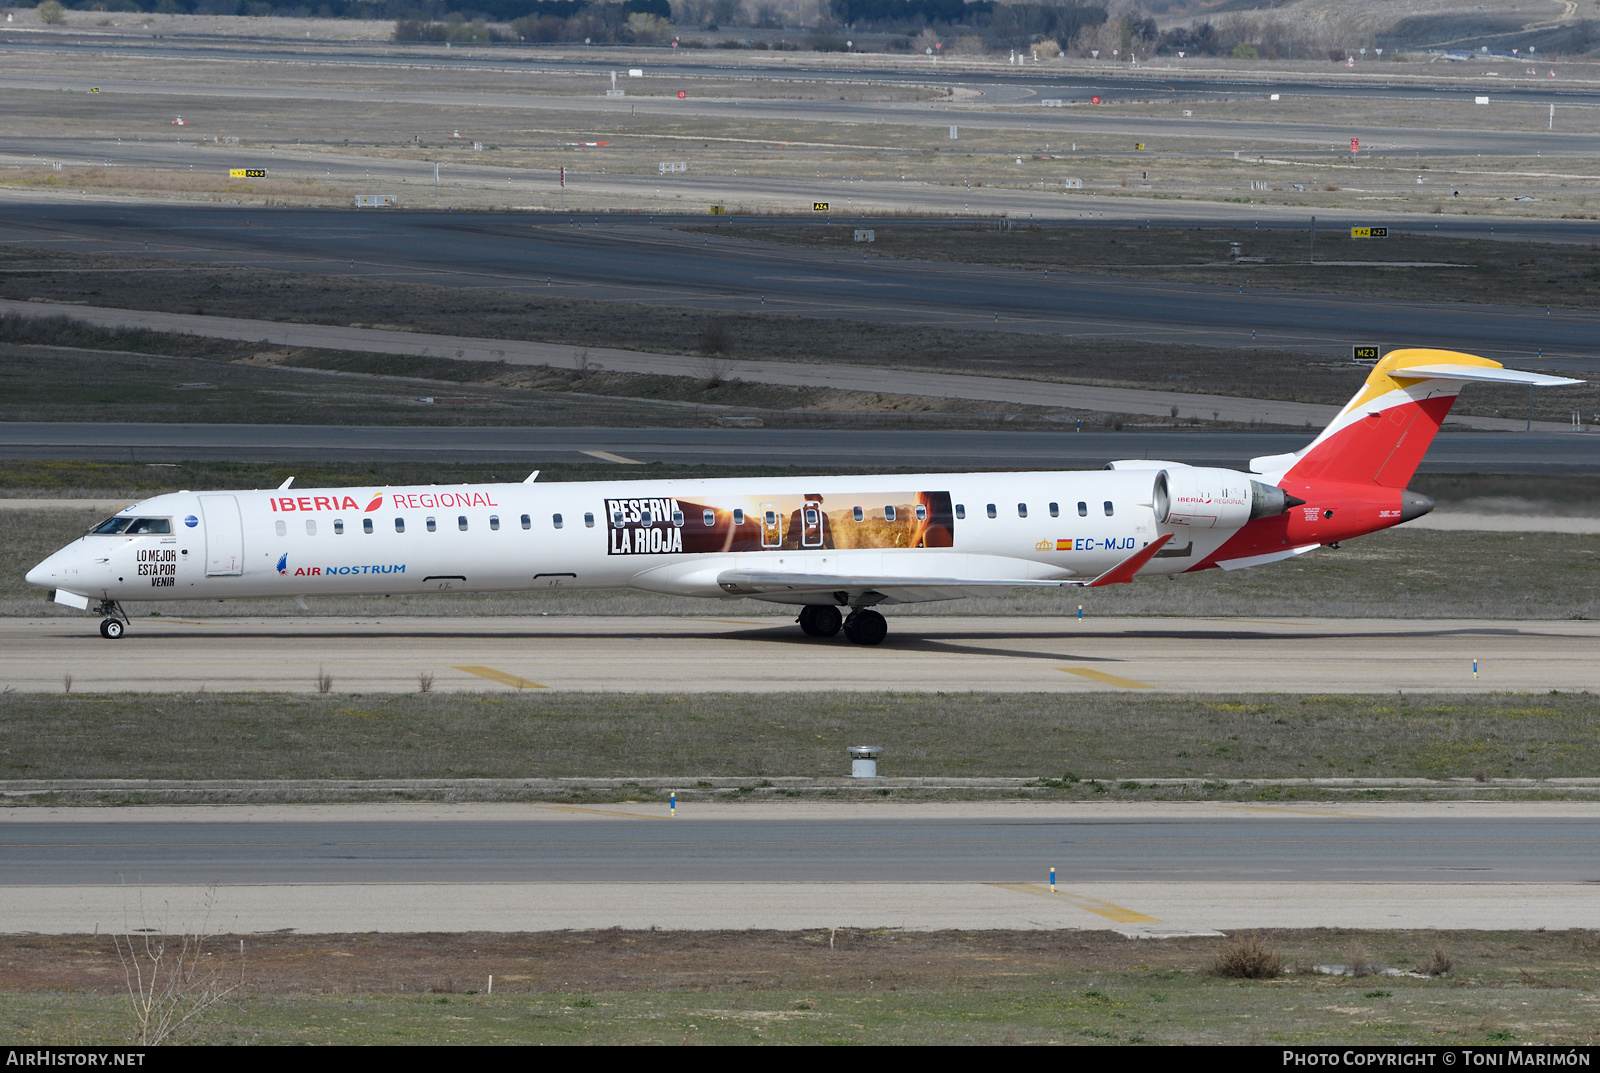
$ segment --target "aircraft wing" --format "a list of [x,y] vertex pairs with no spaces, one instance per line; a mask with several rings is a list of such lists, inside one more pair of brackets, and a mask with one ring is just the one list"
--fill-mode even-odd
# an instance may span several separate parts
[[735,570],[723,571],[717,578],[718,586],[731,595],[756,596],[826,594],[840,603],[847,603],[860,594],[873,592],[901,600],[927,600],[950,599],[994,590],[1030,587],[1039,588],[1092,587],[1131,582],[1136,574],[1173,536],[1166,533],[1098,577],[1051,580],[1023,579],[987,579],[927,576],[852,576]]

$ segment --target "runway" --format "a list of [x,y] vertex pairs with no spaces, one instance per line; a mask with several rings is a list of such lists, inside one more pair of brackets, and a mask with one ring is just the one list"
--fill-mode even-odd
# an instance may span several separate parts
[[[836,430],[397,426],[290,426],[0,422],[0,459],[72,459],[158,463],[193,461],[305,462],[400,460],[439,463],[502,463],[527,470],[551,463],[594,463],[601,451],[640,463],[791,468],[815,473],[832,469],[903,468],[926,472],[988,470],[1097,469],[1115,458],[1150,458],[1244,470],[1254,457],[1298,450],[1310,442],[1316,431],[1272,433],[1128,430],[1121,432],[1025,432],[950,430]],[[1600,435],[1562,432],[1480,433],[1453,431],[1435,438],[1417,472],[1552,475],[1600,474]]]
[[0,242],[84,254],[134,256],[177,264],[261,268],[344,277],[502,290],[550,297],[633,302],[756,314],[779,314],[1192,345],[1275,348],[1348,356],[1352,341],[1454,348],[1528,366],[1544,359],[1591,361],[1600,315],[1588,312],[1394,300],[1005,269],[958,263],[907,261],[693,234],[648,219],[428,212],[381,214],[326,210],[43,203],[0,210]]
[[578,617],[412,618],[137,619],[121,641],[103,640],[88,614],[0,620],[0,687],[27,692],[58,692],[67,673],[78,692],[312,691],[320,668],[338,693],[415,692],[418,672],[433,672],[435,692],[552,689],[588,692],[807,692],[824,682],[831,691],[991,692],[1159,691],[1229,693],[1263,685],[1262,668],[1274,668],[1269,688],[1294,693],[1450,692],[1600,690],[1600,669],[1593,660],[1600,624],[1592,621],[1122,619],[996,618],[895,614],[891,609],[889,637],[876,648],[804,637],[788,613],[766,618]]
[[610,806],[314,806],[1,811],[0,932],[113,930],[161,905],[168,924],[198,915],[206,888],[214,887],[211,927],[226,931],[515,930],[609,927],[719,928],[819,926],[1101,928],[1143,938],[1245,927],[1568,927],[1589,924],[1600,902],[1600,812],[1592,805],[1432,806],[1048,805],[693,805],[671,819],[659,803]]

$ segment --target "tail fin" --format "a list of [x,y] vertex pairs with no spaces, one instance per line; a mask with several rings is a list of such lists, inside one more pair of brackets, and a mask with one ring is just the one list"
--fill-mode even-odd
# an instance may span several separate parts
[[1428,349],[1394,350],[1376,364],[1362,388],[1312,443],[1297,453],[1252,459],[1252,471],[1283,474],[1283,479],[1370,483],[1392,488],[1407,486],[1465,382],[1552,386],[1582,382],[1550,375],[1506,369],[1497,362],[1465,353]]

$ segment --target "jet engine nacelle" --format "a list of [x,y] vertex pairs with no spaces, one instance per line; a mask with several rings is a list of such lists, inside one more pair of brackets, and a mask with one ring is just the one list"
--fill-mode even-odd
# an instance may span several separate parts
[[1200,528],[1240,528],[1252,519],[1282,514],[1296,500],[1279,487],[1266,485],[1241,472],[1219,469],[1182,467],[1162,471],[1156,475],[1153,496],[1154,515],[1159,524]]

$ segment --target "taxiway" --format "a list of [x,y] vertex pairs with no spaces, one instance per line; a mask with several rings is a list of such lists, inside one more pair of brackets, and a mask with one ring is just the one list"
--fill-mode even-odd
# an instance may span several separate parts
[[1283,668],[1272,688],[1305,693],[1412,691],[1600,690],[1600,670],[1593,659],[1600,623],[1589,621],[1127,619],[989,618],[893,614],[888,639],[876,648],[804,637],[789,614],[769,617],[701,617],[295,618],[137,619],[121,641],[100,638],[89,615],[0,619],[0,684],[24,692],[58,691],[69,673],[78,692],[161,692],[263,690],[312,691],[320,667],[340,693],[414,692],[419,671],[432,672],[435,691],[557,690],[661,693],[806,691],[822,682],[844,691],[1061,692],[1146,690],[1231,694],[1259,680],[1261,667]]

